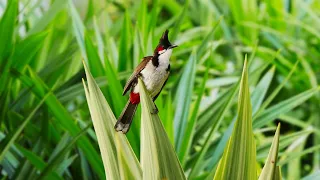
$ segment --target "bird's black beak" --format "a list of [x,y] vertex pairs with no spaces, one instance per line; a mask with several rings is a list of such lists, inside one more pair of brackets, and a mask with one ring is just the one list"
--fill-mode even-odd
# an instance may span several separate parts
[[178,45],[171,45],[171,47],[170,45],[168,49],[172,49],[176,47],[178,47]]

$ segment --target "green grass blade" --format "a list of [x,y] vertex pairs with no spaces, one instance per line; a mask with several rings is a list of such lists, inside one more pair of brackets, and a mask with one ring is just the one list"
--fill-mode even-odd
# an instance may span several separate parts
[[187,126],[185,134],[183,141],[181,145],[181,150],[178,154],[179,158],[181,161],[184,166],[184,164],[185,162],[189,152],[193,138],[192,138],[194,134],[196,122],[198,115],[199,110],[202,97],[203,97],[207,81],[209,72],[209,67],[207,67],[206,71],[201,84],[197,99],[193,108],[193,110],[189,119],[188,118]]
[[[100,58],[102,62],[105,62],[105,58],[104,53],[105,44],[103,40],[103,38],[98,25],[97,19],[94,15],[93,19],[93,23],[94,29],[95,38],[97,42],[98,53]],[[92,3],[91,1],[90,3]]]
[[93,17],[95,13],[95,9],[93,0],[89,0],[88,3],[87,14],[86,12],[85,22],[89,21]]
[[90,128],[92,124],[89,124],[86,128],[82,129],[72,140],[72,141],[67,144],[67,146],[62,149],[43,170],[40,174],[38,178],[36,179],[44,179],[48,178],[48,176],[51,172],[55,171],[57,166],[62,162],[65,155],[76,143],[79,138],[86,133],[89,128]]
[[142,81],[139,79],[138,85],[139,85],[141,101],[142,109],[141,132],[141,162],[143,173],[143,179],[149,180],[150,179],[186,179],[183,171],[177,156],[171,143],[157,114],[151,114],[155,107],[151,98],[148,94]]
[[[225,113],[229,108],[234,97],[240,85],[240,81],[238,79],[238,82],[232,86],[227,90],[220,95],[214,103],[207,108],[200,114],[197,126],[197,131],[195,135],[194,142],[198,142],[199,138],[205,133],[207,129],[210,129],[212,123],[215,129],[212,133],[217,130],[218,126],[219,128],[220,123],[225,115]],[[227,140],[230,137],[233,124],[235,120],[234,119],[232,123],[229,127],[227,131],[227,132],[229,132],[224,134],[224,141],[220,141],[219,144],[219,148],[215,151],[215,155],[212,159],[210,167],[210,169],[212,169],[218,161],[222,153]],[[256,73],[259,73],[259,71],[263,71],[265,67],[262,67],[258,68],[250,74],[250,77],[254,77]],[[249,60],[249,66],[255,56],[256,52],[256,48],[254,48],[251,56]]]
[[302,150],[304,151],[290,153],[290,154],[286,159],[279,161],[279,165],[281,165],[281,166],[285,164],[294,159],[304,155],[309,154],[316,151],[320,149],[320,145],[315,145],[315,146]]
[[86,52],[88,60],[89,67],[91,70],[93,77],[97,77],[102,76],[105,74],[105,70],[104,70],[102,62],[100,59],[98,52],[97,53],[97,48],[94,46],[92,41],[90,37],[88,32],[86,31],[85,30],[85,35],[84,40]]
[[206,36],[202,42],[199,46],[197,50],[197,58],[200,60],[201,57],[207,49],[209,47],[207,47],[210,41],[214,38],[214,34],[222,19],[223,19],[222,15],[219,19],[214,25],[211,31]]
[[[288,162],[287,167],[289,173],[286,178],[289,179],[294,179],[297,177],[302,177],[301,173],[302,167],[300,166],[303,166],[301,162],[303,158],[304,157],[298,157]],[[285,154],[287,154],[287,152],[291,153],[300,152],[304,150],[305,146],[307,141],[308,135],[304,136],[301,136],[296,139],[286,150]],[[286,155],[285,155],[281,157],[283,158],[282,159],[286,158]],[[309,127],[308,129],[310,129]]]
[[174,111],[172,103],[168,103],[168,102],[172,102],[172,96],[170,92],[169,93],[166,97],[167,98],[163,98],[163,96],[159,96],[156,102],[158,108],[161,107],[163,108],[161,109],[159,109],[159,115],[161,119],[167,134],[169,138],[171,143],[174,144],[174,131],[173,122],[172,120],[174,116]]
[[267,124],[276,118],[280,115],[285,113],[293,109],[301,104],[319,92],[320,88],[319,86],[318,88],[314,88],[303,92],[299,94],[270,107],[264,111],[257,117],[254,119],[253,126],[255,128],[259,128]]
[[[122,156],[125,157],[125,161],[128,166],[130,171],[125,171],[130,175],[135,175],[134,179],[141,179],[141,171],[140,166],[137,159],[132,150],[124,134],[117,133],[114,129],[114,124],[116,123],[116,119],[112,111],[99,88],[84,63],[88,84],[88,88],[84,82],[83,83],[84,87],[90,112],[97,137],[102,158],[103,161],[107,179],[121,179],[119,167],[118,156]],[[120,142],[118,147],[116,145],[115,138],[118,138]],[[117,154],[117,148],[122,148],[121,149],[122,154]]]
[[84,41],[84,35],[85,27],[74,5],[72,0],[68,0],[68,7],[70,15],[72,19],[72,23],[74,34],[78,43],[83,59],[84,57],[86,61],[87,60],[86,53],[85,45]]
[[261,106],[262,102],[264,99],[266,95],[268,89],[269,89],[272,79],[274,75],[275,69],[274,65],[262,78],[256,87],[253,93],[252,94],[251,98],[253,110],[252,108],[253,115],[254,114],[258,111]]
[[51,22],[62,9],[66,7],[65,6],[68,1],[69,0],[55,0],[51,6],[50,7],[48,11],[43,15],[41,17],[32,28],[28,31],[28,35],[34,34],[44,30],[47,25]]
[[[56,118],[60,125],[64,128],[73,136],[77,135],[80,131],[80,129],[75,123],[74,119],[61,103],[60,103],[55,95],[51,93],[45,102],[53,116]],[[90,163],[92,167],[103,180],[104,176],[105,178],[103,170],[102,162],[97,152],[92,145],[87,137],[83,136],[78,140],[77,144],[83,151],[87,159]],[[30,77],[22,74],[18,74],[17,76],[23,84],[30,88],[35,95],[42,99],[49,90],[42,80],[29,68]]]
[[11,79],[10,76],[10,70],[11,68],[15,68],[19,71],[21,71],[24,66],[25,68],[25,65],[29,64],[32,59],[39,51],[42,47],[43,43],[45,39],[46,32],[42,32],[28,37],[23,40],[16,45],[15,50],[6,63],[4,69],[0,75],[0,82],[2,82],[0,85],[0,95],[8,85],[9,80]]
[[[195,161],[189,176],[190,180],[191,179],[197,176],[201,170],[201,168],[200,168],[203,163],[203,159],[209,148],[210,144],[210,139],[212,139],[214,134],[215,134],[220,126],[221,123],[226,114],[227,110],[229,110],[229,109],[239,87],[239,82],[237,85],[231,88],[231,90],[226,97],[226,101],[222,104],[218,111],[216,112],[215,117],[216,118],[211,127],[211,129],[207,137],[206,137],[204,145],[203,145],[197,158]],[[230,131],[231,133],[231,128]],[[211,163],[214,164],[216,163]]]
[[19,1],[17,0],[11,0],[7,2],[7,6],[5,11],[0,22],[0,40],[1,38],[0,47],[0,69],[4,68],[3,67],[2,63],[6,62],[5,61],[9,56],[11,52],[12,48],[14,44],[14,39],[15,25],[17,20],[18,12],[18,7]]
[[132,65],[133,61],[132,59],[129,55],[129,50],[131,43],[131,35],[130,31],[132,28],[130,22],[130,17],[128,12],[125,12],[122,28],[121,33],[121,37],[119,47],[119,60],[118,69],[119,71],[123,71],[129,69],[131,69],[133,64]]
[[16,47],[15,51],[12,56],[13,66],[15,68],[19,71],[21,71],[25,66],[25,65],[29,64],[32,59],[42,47],[43,44],[45,40],[47,33],[48,32],[39,32],[41,33],[34,34],[28,37],[16,45]]
[[[112,95],[112,101],[114,101],[113,105],[114,105],[116,115],[120,115],[123,107],[125,106],[125,102],[126,103],[124,98],[120,92],[122,92],[122,87],[119,74],[111,63],[109,59],[106,59],[105,62],[106,76],[108,81],[109,87],[108,85],[109,90]],[[134,133],[137,134],[137,132]]]
[[[286,147],[291,145],[292,144],[298,144],[294,142],[296,141],[300,142],[298,143],[305,141],[305,140],[313,131],[312,129],[308,128],[308,129],[301,131],[289,134],[290,135],[285,135],[280,137],[279,144],[279,151],[284,150]],[[267,142],[262,144],[261,144],[257,150],[258,154],[257,156],[257,160],[262,160],[267,157],[269,149],[270,149],[269,147],[271,146],[272,142]]]
[[272,143],[267,160],[266,161],[261,173],[259,177],[259,180],[271,180],[278,179],[275,177],[280,175],[278,174],[277,176],[277,172],[278,166],[277,167],[278,151],[279,143],[280,129],[280,125],[279,123]]
[[160,4],[159,0],[154,0],[152,4],[152,8],[148,26],[148,32],[150,32],[154,30],[156,28],[159,14],[159,11],[160,13],[162,9],[162,5],[161,7]]
[[267,7],[267,9],[269,16],[273,18],[270,18],[270,22],[269,22],[271,27],[280,31],[285,30],[286,24],[284,23],[279,22],[277,19],[282,19],[284,15],[284,11],[286,10],[284,6],[285,3],[281,2],[282,1],[272,0],[268,0]]
[[24,122],[20,125],[18,129],[15,130],[13,135],[11,136],[7,135],[8,140],[3,140],[3,142],[8,142],[5,145],[1,146],[0,151],[0,162],[2,161],[6,153],[15,141],[26,126],[29,123],[33,116],[42,105],[50,94],[52,93],[50,91],[49,93],[42,98],[42,99],[34,109],[29,115]]
[[265,109],[272,101],[278,94],[281,90],[291,77],[295,71],[299,62],[300,61],[297,61],[291,70],[286,77],[281,83],[281,84],[277,86],[277,87],[268,97],[263,103],[259,109],[254,115],[253,119],[255,120],[255,119],[259,114],[265,110]]
[[[212,155],[213,157],[210,162],[209,160],[209,165],[208,167],[215,170],[216,169],[214,169],[219,162],[220,158],[223,154],[225,148],[228,142],[229,137],[231,136],[234,125],[236,119],[234,119],[229,126],[224,132],[224,134],[221,138],[214,151],[213,155]],[[215,172],[212,172],[210,173],[211,177],[210,176],[207,178],[213,179]]]
[[258,32],[256,29],[252,28],[245,27],[240,24],[243,22],[257,22],[258,18],[257,13],[258,15],[258,5],[256,1],[257,0],[239,1],[228,0],[228,3],[230,7],[230,9],[234,19],[237,26],[237,31],[239,34],[241,39],[246,43],[252,44],[255,43],[258,36]]
[[237,93],[235,93],[239,87],[239,80],[238,83],[228,89],[224,92],[221,93],[221,95],[219,95],[214,103],[210,105],[204,110],[202,112],[199,116],[199,120],[197,122],[197,126],[196,133],[194,136],[194,141],[197,142],[200,140],[203,135],[207,130],[212,129],[209,127],[215,126],[216,121],[219,117],[217,114],[221,111],[222,107],[229,101],[231,97],[232,97]]
[[[37,155],[34,152],[30,151],[19,145],[16,145],[18,149],[31,164],[38,170],[43,170],[46,165],[46,163]],[[48,178],[51,179],[55,180],[56,178],[57,180],[61,179],[56,173],[52,173],[48,175]],[[27,177],[23,177],[24,180]],[[28,176],[30,173],[29,171],[29,173]]]
[[187,127],[188,118],[189,116],[189,112],[191,101],[193,88],[195,79],[196,71],[196,55],[195,50],[191,55],[187,64],[184,70],[183,71],[181,78],[178,85],[178,89],[176,93],[175,101],[176,105],[176,109],[174,118],[175,138],[175,148],[179,153],[181,150],[181,145],[185,137],[185,131]]
[[218,165],[214,179],[247,179],[249,180],[253,179],[257,179],[256,158],[256,150],[252,127],[252,111],[249,92],[248,77],[247,60],[245,60],[240,86],[238,112],[238,117],[235,123],[233,131],[228,143],[228,144]]
[[186,15],[187,15],[188,5],[189,7],[190,0],[186,0],[186,2],[184,2],[184,6],[179,15],[179,16],[174,25],[173,31],[171,35],[171,37],[172,41],[176,40],[177,36],[180,31],[180,27],[182,24],[184,20]]
[[138,11],[136,15],[137,17],[137,25],[142,35],[144,35],[146,36],[143,36],[142,41],[143,43],[141,44],[145,44],[147,41],[147,36],[149,32],[147,30],[147,21],[149,16],[148,15],[148,9],[147,4],[148,4],[146,0],[141,0],[139,3]]

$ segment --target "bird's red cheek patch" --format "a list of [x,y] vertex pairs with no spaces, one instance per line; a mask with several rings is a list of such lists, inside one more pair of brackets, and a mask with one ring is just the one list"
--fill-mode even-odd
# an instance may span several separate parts
[[140,103],[140,97],[139,93],[137,93],[131,92],[130,95],[130,101],[132,104],[136,104]]
[[159,52],[163,50],[165,49],[161,46],[160,45],[157,49],[158,53]]

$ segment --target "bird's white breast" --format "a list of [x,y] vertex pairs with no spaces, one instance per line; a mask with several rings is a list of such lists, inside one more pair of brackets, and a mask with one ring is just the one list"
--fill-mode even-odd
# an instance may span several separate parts
[[[157,67],[152,64],[152,61],[149,61],[146,66],[141,72],[144,83],[151,96],[152,97],[156,96],[160,91],[167,78],[168,78],[169,72],[167,69],[169,65],[169,60],[172,52],[171,48],[159,56],[159,64]],[[139,89],[137,85],[134,89],[134,92],[137,93],[139,92]]]

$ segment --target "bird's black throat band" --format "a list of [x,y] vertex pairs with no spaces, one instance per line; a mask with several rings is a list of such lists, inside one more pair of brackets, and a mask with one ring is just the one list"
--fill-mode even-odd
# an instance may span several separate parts
[[152,59],[152,64],[156,67],[160,66],[159,65],[159,55],[157,54],[155,54]]

